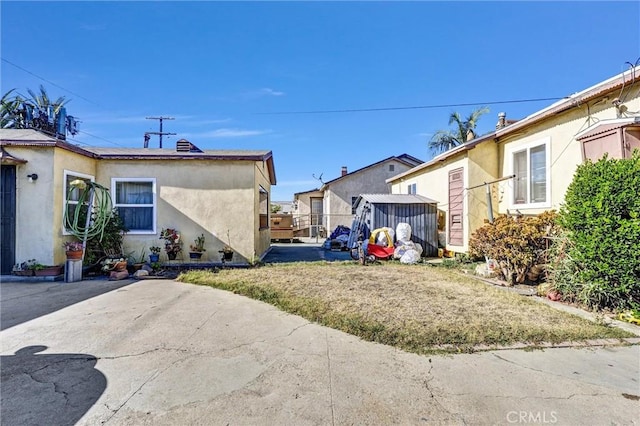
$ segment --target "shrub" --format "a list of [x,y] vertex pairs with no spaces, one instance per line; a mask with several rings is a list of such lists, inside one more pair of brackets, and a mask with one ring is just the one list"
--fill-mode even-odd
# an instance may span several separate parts
[[640,305],[640,198],[638,194],[640,187],[640,151],[635,151],[631,159],[609,159],[605,157],[593,164],[590,160],[579,166],[569,187],[559,214],[559,223],[566,231],[566,241],[557,241],[565,247],[555,250],[553,279],[555,288],[566,298],[596,308],[625,309]]
[[534,217],[525,217],[502,215],[495,219],[494,222],[481,227],[472,234],[469,245],[469,254],[474,257],[484,257],[495,260],[498,264],[498,274],[510,284],[523,283],[531,267],[539,263],[546,263],[546,251],[550,244],[549,237],[555,233],[555,223],[557,215],[554,211],[548,211]]

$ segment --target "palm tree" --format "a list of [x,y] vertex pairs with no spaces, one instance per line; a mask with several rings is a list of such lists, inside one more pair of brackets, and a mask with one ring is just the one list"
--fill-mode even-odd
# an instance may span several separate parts
[[[17,95],[12,95],[14,88],[5,93],[0,100],[0,127],[17,129],[28,128],[35,128],[51,134],[56,134],[55,126],[49,123],[49,116],[52,111],[55,117],[57,116],[61,108],[68,102],[65,97],[59,97],[53,102],[49,97],[44,86],[40,85],[38,94],[29,89],[27,90],[31,98],[23,99]],[[31,113],[33,111],[33,118],[30,119]]]
[[0,128],[17,128],[20,121],[19,111],[22,100],[19,96],[13,95],[12,97],[12,92],[16,89],[11,89],[3,95],[0,101]]
[[456,128],[454,131],[450,130],[440,130],[433,135],[428,145],[434,154],[441,153],[460,145],[476,137],[474,130],[481,115],[489,112],[489,108],[485,106],[472,111],[466,119],[462,120],[458,112],[451,113],[448,125],[456,124]]
[[52,103],[43,85],[39,85],[40,93],[38,94],[35,93],[30,89],[27,90],[31,98],[29,100],[34,103],[36,107],[43,111],[47,111],[50,105],[52,106],[56,115],[59,111],[64,105],[68,102],[65,97],[60,97],[53,102]]

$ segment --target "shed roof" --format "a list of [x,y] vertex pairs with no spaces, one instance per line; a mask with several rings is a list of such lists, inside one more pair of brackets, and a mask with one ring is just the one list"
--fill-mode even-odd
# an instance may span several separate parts
[[437,204],[438,202],[429,198],[415,194],[361,194],[357,200],[356,205],[360,203],[362,199],[373,204]]

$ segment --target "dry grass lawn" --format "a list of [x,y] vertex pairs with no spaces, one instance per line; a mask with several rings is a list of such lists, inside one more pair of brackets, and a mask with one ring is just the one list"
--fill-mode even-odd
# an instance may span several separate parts
[[228,290],[272,304],[285,311],[302,316],[312,321],[359,336],[364,339],[394,346],[413,352],[421,353],[473,351],[486,346],[493,347],[524,343],[534,347],[544,342],[554,343],[592,339],[633,337],[625,331],[586,320],[557,310],[523,296],[502,290],[446,269],[431,266],[388,263],[363,267],[353,262],[279,264],[249,269],[225,269],[215,273],[208,271],[193,271],[182,274],[177,280]]

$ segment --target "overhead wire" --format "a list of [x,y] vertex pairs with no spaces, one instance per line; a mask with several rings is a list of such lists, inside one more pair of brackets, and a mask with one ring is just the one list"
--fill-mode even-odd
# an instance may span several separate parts
[[386,111],[401,110],[424,109],[431,109],[457,107],[484,105],[509,104],[516,103],[538,102],[545,101],[555,101],[563,99],[567,99],[570,97],[567,96],[563,97],[538,98],[528,99],[481,102],[464,103],[448,104],[441,104],[417,106],[395,107],[370,108],[352,109],[320,110],[298,111],[266,112],[258,112],[253,114],[260,115],[282,115],[305,114],[345,113],[350,112],[367,112]]
[[33,76],[46,82],[67,92],[75,96],[95,105],[100,106],[99,104],[80,95],[75,93],[68,89],[34,73],[10,61],[5,58],[1,58],[2,61],[7,63]]
[[[5,62],[31,75],[65,91],[77,97],[95,105],[101,107],[101,105],[68,89],[54,82],[36,74],[30,71],[25,68],[10,61],[5,58],[1,58],[3,62]],[[78,130],[78,132],[104,141],[117,146],[124,147],[124,145],[117,143],[105,138],[97,136],[81,130]],[[77,141],[71,137],[67,137],[67,141],[71,140],[76,143],[81,144],[88,146],[92,145],[87,143]],[[28,97],[23,94],[19,92],[15,92],[19,95],[28,100]],[[39,130],[50,135],[56,136],[45,130],[41,129]]]

